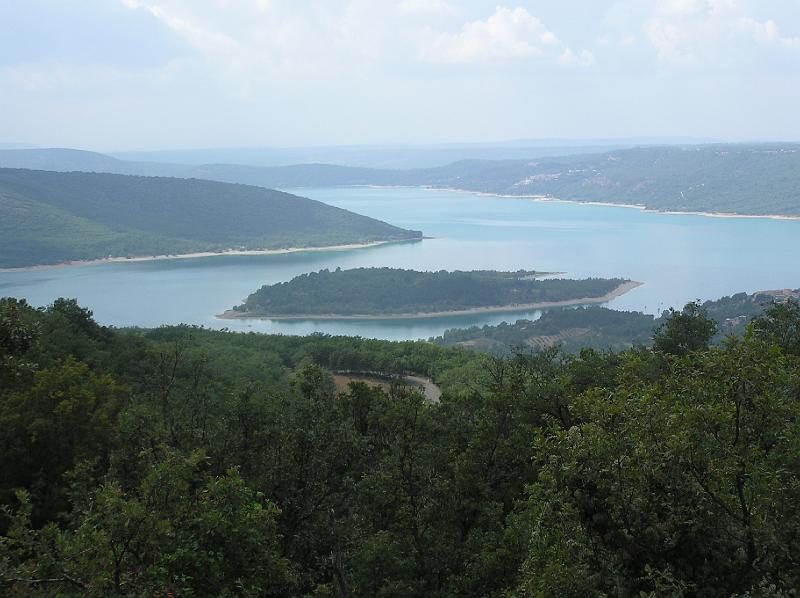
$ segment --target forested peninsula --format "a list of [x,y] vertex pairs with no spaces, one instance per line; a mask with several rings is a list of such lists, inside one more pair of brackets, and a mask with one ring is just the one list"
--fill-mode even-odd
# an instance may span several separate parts
[[0,169],[0,269],[120,257],[159,256],[182,254],[336,246],[421,239],[421,232],[404,229],[310,199],[259,187],[202,180],[73,172],[68,173],[17,169]]
[[573,305],[604,302],[635,287],[638,283],[622,279],[598,279],[573,280],[559,278],[537,279],[547,274],[523,270],[514,272],[492,271],[449,271],[426,272],[389,268],[362,268],[343,270],[337,268],[334,272],[327,269],[298,276],[287,282],[264,286],[249,296],[244,303],[225,313],[222,317],[237,318],[245,317],[302,318],[428,317],[442,315],[532,309],[560,305]]

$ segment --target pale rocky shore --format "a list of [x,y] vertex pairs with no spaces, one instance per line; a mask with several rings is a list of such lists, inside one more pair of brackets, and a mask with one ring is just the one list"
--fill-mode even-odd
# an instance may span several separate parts
[[355,244],[346,244],[325,246],[246,250],[235,249],[177,254],[170,254],[146,256],[133,256],[125,257],[119,256],[88,260],[78,260],[52,264],[46,264],[13,268],[0,268],[0,272],[20,272],[104,264],[115,263],[129,263],[168,260],[189,259],[225,256],[244,256],[273,255],[303,252],[341,251],[374,247],[389,244],[416,241],[420,239],[401,239]]
[[600,297],[578,298],[568,300],[499,306],[479,307],[466,309],[434,312],[422,312],[387,314],[366,314],[362,315],[322,314],[274,315],[256,314],[229,310],[217,316],[221,319],[295,320],[385,320],[418,319],[438,317],[473,315],[492,313],[508,313],[561,307],[600,304],[610,301],[644,284],[634,281],[629,281],[620,285],[615,289]]

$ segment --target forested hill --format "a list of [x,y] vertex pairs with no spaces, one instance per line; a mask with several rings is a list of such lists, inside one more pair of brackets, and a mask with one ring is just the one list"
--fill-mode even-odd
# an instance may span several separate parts
[[[444,346],[455,346],[508,356],[516,351],[542,350],[557,346],[566,353],[577,353],[586,348],[621,351],[637,346],[651,346],[654,332],[675,314],[668,310],[658,318],[641,312],[619,311],[597,306],[583,308],[548,310],[537,321],[519,320],[515,322],[448,330],[441,336],[430,340]],[[774,304],[800,299],[800,291],[764,291],[754,294],[741,293],[691,306],[702,313],[714,323],[716,331],[712,339],[715,343],[722,343],[729,335],[742,336],[752,319],[760,316]]]
[[487,271],[422,272],[410,270],[386,268],[359,268],[350,270],[322,271],[298,276],[288,282],[265,286],[250,295],[244,304],[227,313],[227,317],[268,316],[302,317],[307,316],[386,316],[457,312],[461,310],[526,307],[534,304],[558,302],[606,301],[610,294],[622,290],[628,281],[620,279],[592,279],[580,280],[558,279],[536,280],[537,273],[530,271],[507,272]]
[[228,184],[203,180],[72,172],[68,173],[0,168],[0,267],[15,267],[118,256],[140,256],[237,249],[269,249],[419,239],[422,233],[407,230],[313,200],[254,186]]
[[0,151],[0,166],[123,173],[128,174],[191,177],[276,188],[363,185],[393,185],[426,186],[513,195],[539,195],[569,200],[610,202],[642,205],[659,210],[720,212],[756,215],[800,215],[800,144],[728,144],[631,148],[606,152],[544,158],[539,154],[528,159],[502,160],[466,160],[439,167],[400,170],[367,168],[320,164],[268,167],[224,164],[192,165],[126,161],[95,153],[64,149],[12,150]]
[[609,202],[645,206],[654,210],[734,213],[752,215],[800,215],[800,144],[761,145],[716,145],[625,149],[606,153],[523,160],[490,161],[480,160],[462,161],[438,168],[398,171],[313,165],[263,169],[246,169],[237,174],[252,183],[278,187],[352,185],[399,185],[449,188],[506,195],[531,195],[577,201]]

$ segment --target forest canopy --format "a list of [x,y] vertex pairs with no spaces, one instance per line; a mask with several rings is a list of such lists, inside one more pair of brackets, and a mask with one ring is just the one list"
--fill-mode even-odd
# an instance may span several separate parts
[[0,267],[17,267],[116,257],[165,255],[238,249],[275,249],[421,239],[421,232],[407,230],[313,200],[269,189],[201,180],[73,172],[0,169]]
[[264,286],[249,296],[244,304],[236,307],[232,315],[256,316],[261,315],[288,316],[301,315],[384,315],[434,313],[481,308],[513,307],[563,301],[600,300],[630,281],[620,279],[596,279],[573,280],[560,278],[537,280],[543,273],[522,270],[515,272],[489,271],[446,271],[426,272],[381,267],[331,271],[327,269],[298,276],[287,282]]
[[[547,310],[535,321],[522,319],[515,322],[446,330],[442,335],[430,340],[445,346],[457,346],[507,356],[519,350],[542,349],[555,346],[568,353],[578,353],[585,348],[620,351],[637,346],[650,346],[653,341],[653,330],[671,317],[673,312],[666,311],[659,317],[638,312],[622,311],[596,306]],[[780,297],[774,297],[776,292],[764,291],[756,294],[739,293],[731,296],[705,302],[697,305],[716,326],[715,342],[722,342],[727,336],[744,334],[750,321],[761,314]]]
[[[40,310],[12,298],[0,302],[0,592],[10,596],[297,596],[318,595],[351,596],[790,596],[800,584],[796,555],[800,526],[800,341],[800,305],[793,301],[768,307],[742,336],[712,347],[713,324],[695,305],[671,314],[655,332],[655,348],[565,355],[554,349],[497,358],[421,342],[399,343],[320,335],[289,337],[234,333],[183,326],[144,330],[119,330],[98,325],[86,309],[64,298]],[[432,375],[443,391],[440,403],[429,403],[416,391],[398,384],[387,391],[358,382],[337,393],[328,370],[343,367]]]

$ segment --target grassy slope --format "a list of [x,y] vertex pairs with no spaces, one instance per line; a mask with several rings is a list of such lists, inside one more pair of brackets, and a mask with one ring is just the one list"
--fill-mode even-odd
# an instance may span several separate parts
[[105,257],[109,255],[144,255],[214,250],[236,247],[254,249],[311,246],[416,238],[419,234],[312,200],[268,189],[198,180],[85,173],[63,173],[44,171],[0,169],[0,266],[9,267]]

